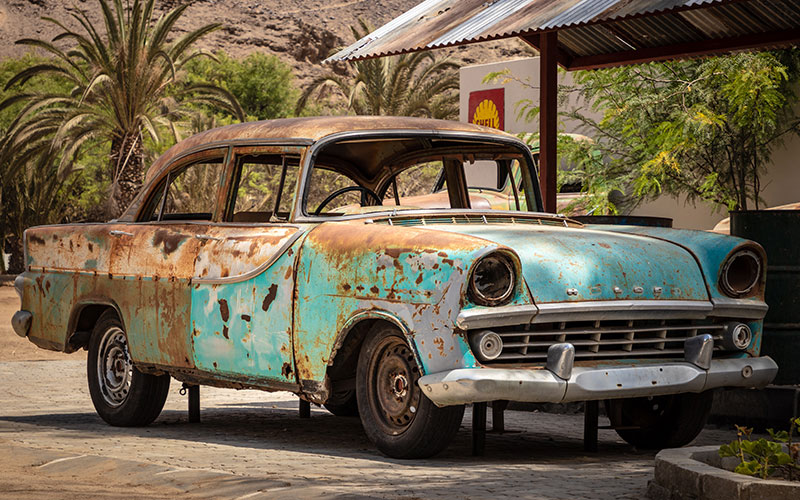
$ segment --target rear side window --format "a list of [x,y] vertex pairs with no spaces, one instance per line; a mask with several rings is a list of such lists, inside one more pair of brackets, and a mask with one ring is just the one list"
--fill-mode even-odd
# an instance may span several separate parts
[[161,188],[157,190],[149,202],[148,207],[139,219],[146,221],[195,220],[208,221],[212,220],[224,171],[224,157],[218,157],[195,162],[184,167],[170,172]]

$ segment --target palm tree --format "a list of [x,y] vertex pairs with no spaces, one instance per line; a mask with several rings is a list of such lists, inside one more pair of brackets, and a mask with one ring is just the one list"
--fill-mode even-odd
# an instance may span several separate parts
[[[6,133],[4,144],[0,144],[0,162],[13,172],[28,160],[18,152],[25,151],[29,154],[49,154],[56,149],[62,169],[68,167],[88,141],[105,141],[110,144],[108,162],[111,175],[111,190],[106,215],[115,217],[122,213],[141,188],[143,177],[144,139],[149,137],[158,144],[163,130],[174,130],[174,122],[185,115],[185,103],[199,101],[226,108],[242,120],[245,116],[234,96],[219,87],[201,84],[181,85],[181,69],[188,61],[204,53],[190,49],[198,39],[219,28],[220,24],[209,24],[169,41],[173,28],[189,4],[182,4],[156,18],[153,0],[112,0],[99,0],[105,31],[104,37],[83,11],[71,14],[82,28],[75,32],[53,18],[42,18],[64,30],[50,42],[36,39],[24,39],[16,42],[45,51],[53,56],[53,61],[34,65],[16,74],[5,86],[21,85],[34,76],[47,75],[68,79],[74,87],[66,94],[48,94],[22,91],[0,103],[0,109],[22,102],[24,106]],[[70,47],[65,50],[55,44],[70,41]]]
[[[300,113],[312,96],[327,87],[333,87],[346,98],[348,109],[358,115],[379,115],[420,116],[450,119],[456,118],[458,114],[458,76],[455,70],[459,65],[445,59],[436,59],[429,51],[410,54],[358,61],[350,63],[354,77],[345,77],[331,73],[316,78],[305,90],[298,101],[296,112]],[[359,19],[360,29],[354,26],[350,28],[357,41],[373,30],[364,20]]]

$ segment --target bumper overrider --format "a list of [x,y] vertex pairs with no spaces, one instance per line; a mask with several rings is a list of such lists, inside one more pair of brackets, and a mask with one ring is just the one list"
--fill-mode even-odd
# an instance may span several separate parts
[[[552,344],[547,351],[547,363],[543,366],[501,368],[489,367],[463,368],[422,376],[418,382],[424,394],[436,404],[442,406],[501,400],[528,402],[555,403],[665,395],[692,392],[697,393],[721,387],[763,388],[771,382],[777,374],[778,366],[770,357],[729,357],[713,360],[714,339],[707,333],[685,340],[682,360],[671,359],[622,362],[618,360],[604,362],[600,360],[575,366],[575,347],[569,343]],[[697,317],[738,315],[760,320],[766,311],[766,305],[743,304],[739,301],[727,301],[720,304],[708,304],[707,310],[696,311]],[[520,320],[513,315],[482,314],[473,318],[462,314],[459,318],[459,326],[466,327],[473,326],[486,327],[499,321],[509,324]],[[521,307],[517,306],[504,312],[540,316],[542,311],[530,311],[534,306]],[[630,317],[631,308],[639,304],[627,305],[626,317]],[[680,306],[682,318],[686,315],[685,303]],[[656,311],[642,310],[648,316]],[[598,311],[587,311],[594,318]],[[666,312],[662,309],[656,313],[660,316]],[[603,310],[604,315],[617,313]],[[524,317],[525,321],[536,321],[532,318]],[[576,311],[569,311],[571,317]]]

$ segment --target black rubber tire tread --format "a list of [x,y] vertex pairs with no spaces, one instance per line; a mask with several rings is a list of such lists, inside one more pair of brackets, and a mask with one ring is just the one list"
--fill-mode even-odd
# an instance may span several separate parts
[[109,328],[116,326],[125,331],[115,311],[106,312],[99,318],[92,331],[88,346],[87,367],[87,375],[90,394],[95,408],[98,414],[104,421],[113,426],[126,427],[146,426],[153,422],[161,413],[169,391],[170,378],[168,374],[159,376],[142,373],[134,365],[130,390],[124,403],[118,407],[113,407],[107,404],[102,395],[96,370],[99,344],[105,331]]
[[[371,358],[376,354],[375,350],[384,338],[394,336],[407,343],[402,333],[392,326],[382,324],[368,334],[359,354],[356,390],[362,425],[368,437],[382,453],[392,458],[405,459],[415,459],[431,457],[445,449],[455,436],[459,429],[465,409],[464,405],[438,407],[423,394],[420,398],[415,418],[407,429],[399,435],[390,435],[381,431],[375,416],[376,408],[371,404],[372,398],[368,397],[366,383]],[[418,384],[411,384],[414,390],[422,391]]]
[[324,403],[323,406],[331,413],[336,416],[343,417],[355,417],[359,416],[359,412],[356,391],[351,389],[351,393],[347,398],[345,402],[339,403]]
[[[620,429],[615,431],[621,438],[630,444],[642,449],[654,449],[677,448],[687,445],[695,439],[703,429],[710,413],[713,400],[713,391],[708,391],[701,393],[687,393],[667,396],[669,403],[666,409],[653,425],[639,429]],[[629,405],[632,401],[623,399],[606,401],[606,407],[610,413],[614,411],[608,406],[618,404]],[[622,425],[637,425],[637,422],[623,420]]]

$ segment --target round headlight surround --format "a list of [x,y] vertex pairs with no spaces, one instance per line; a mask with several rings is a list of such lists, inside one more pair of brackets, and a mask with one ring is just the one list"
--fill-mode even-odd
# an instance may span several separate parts
[[732,297],[742,297],[747,295],[754,291],[761,280],[762,274],[762,259],[756,251],[749,249],[741,249],[735,252],[725,261],[720,274],[720,282],[723,292]]
[[469,280],[469,293],[472,300],[478,304],[488,306],[494,306],[501,305],[509,301],[513,295],[516,287],[516,275],[515,266],[511,258],[503,252],[493,252],[481,258],[473,268]]

